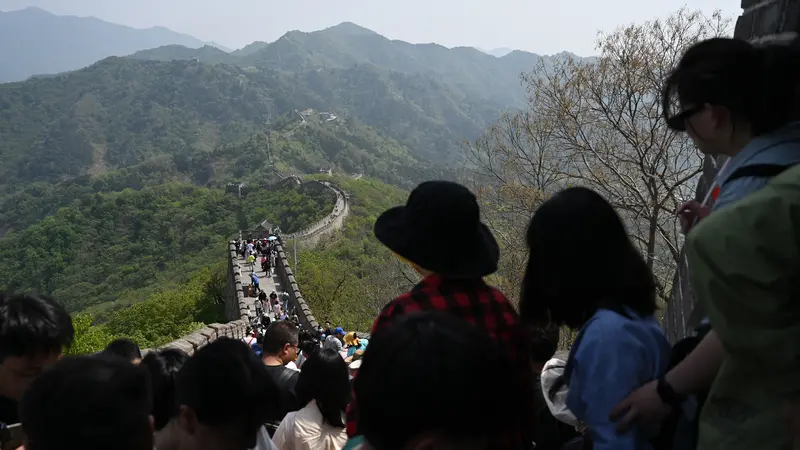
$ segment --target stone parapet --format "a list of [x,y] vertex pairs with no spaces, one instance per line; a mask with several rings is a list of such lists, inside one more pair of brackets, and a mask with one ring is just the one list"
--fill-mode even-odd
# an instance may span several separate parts
[[[240,339],[244,338],[250,322],[250,313],[244,293],[240,270],[240,265],[236,251],[234,241],[230,241],[228,250],[228,280],[225,301],[225,313],[230,322],[222,324],[216,323],[208,325],[188,335],[164,345],[158,349],[174,348],[182,350],[191,355],[199,349],[221,337]],[[145,349],[142,354],[148,353],[154,349]]]

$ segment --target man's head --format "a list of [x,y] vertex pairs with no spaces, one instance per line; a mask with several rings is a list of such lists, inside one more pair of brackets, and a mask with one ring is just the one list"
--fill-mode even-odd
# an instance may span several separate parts
[[102,353],[120,358],[135,364],[139,364],[142,358],[141,351],[138,345],[133,341],[129,339],[116,339],[107,345]]
[[178,408],[177,424],[181,434],[181,449],[204,450],[245,450],[255,447],[257,434],[263,423],[275,416],[280,405],[280,393],[263,364],[241,340],[220,338],[200,350],[187,361],[176,377],[176,404]]
[[339,338],[339,339],[343,339],[345,335],[345,331],[341,327],[337,327],[336,329],[335,327],[333,334]]
[[299,332],[297,327],[289,321],[278,321],[270,325],[265,334],[263,341],[263,352],[264,356],[269,356],[278,357],[285,365],[296,358],[299,342]]
[[[494,386],[514,386],[516,381],[513,365],[503,348],[483,330],[455,316],[439,312],[424,312],[402,316],[392,325],[373,334],[353,384],[359,417],[358,429],[373,450],[390,450],[435,448],[440,449],[489,450],[499,437],[517,431],[523,400],[518,396],[479,387],[491,379]],[[475,411],[483,412],[480,426],[475,426],[474,417]]]
[[65,358],[35,380],[22,398],[20,410],[21,419],[26,436],[25,449],[30,450],[59,450],[73,445],[84,450],[103,450],[112,448],[122,450],[151,450],[153,446],[153,429],[150,415],[152,406],[149,377],[144,369],[120,359],[96,355]]
[[10,295],[0,294],[0,395],[16,400],[20,399],[30,383],[46,369],[53,365],[61,356],[64,350],[72,344],[74,337],[72,319],[60,303],[50,297],[31,295]]

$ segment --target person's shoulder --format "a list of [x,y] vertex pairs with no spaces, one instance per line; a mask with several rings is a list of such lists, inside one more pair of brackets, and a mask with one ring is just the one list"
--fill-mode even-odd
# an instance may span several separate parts
[[[605,349],[615,352],[622,346],[631,347],[631,346],[640,347],[644,345],[644,339],[649,341],[654,331],[652,318],[631,318],[610,310],[600,309],[581,330],[581,341],[577,350],[592,351],[599,349]],[[658,333],[664,334],[659,329]]]

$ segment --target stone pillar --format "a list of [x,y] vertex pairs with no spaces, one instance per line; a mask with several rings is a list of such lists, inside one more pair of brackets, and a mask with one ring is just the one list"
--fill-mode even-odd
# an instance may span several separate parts
[[[786,33],[795,33],[800,31],[800,0],[741,0],[742,13],[736,22],[734,37],[760,42],[783,39]],[[664,326],[668,336],[672,342],[691,334],[694,327],[698,325],[701,314],[696,311],[694,294],[688,279],[688,269],[683,254],[673,284],[673,293],[664,318]],[[703,173],[697,185],[696,199],[701,202],[717,175],[717,167],[721,166],[722,161],[714,161],[709,157],[705,157]]]

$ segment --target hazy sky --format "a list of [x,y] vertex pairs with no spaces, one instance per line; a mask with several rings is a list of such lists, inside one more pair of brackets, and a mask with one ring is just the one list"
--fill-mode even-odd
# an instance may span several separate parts
[[[232,48],[239,48],[256,40],[273,41],[289,30],[314,31],[346,21],[354,22],[394,39],[399,39],[415,43],[434,42],[447,46],[474,46],[489,49],[500,47],[522,49],[542,54],[550,54],[565,50],[581,55],[593,54],[595,37],[598,30],[611,30],[619,25],[665,16],[686,4],[684,0],[371,0],[69,0],[0,0],[0,11],[37,6],[55,13],[97,17],[107,21],[142,28],[159,25]],[[689,5],[707,12],[719,9],[731,17],[738,16],[740,0],[692,0]]]

